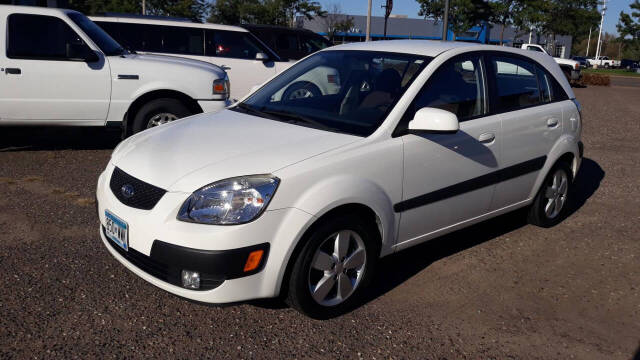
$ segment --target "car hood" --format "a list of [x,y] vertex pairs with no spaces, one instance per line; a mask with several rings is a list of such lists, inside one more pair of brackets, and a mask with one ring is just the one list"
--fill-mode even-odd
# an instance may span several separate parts
[[113,152],[111,163],[131,175],[141,180],[170,191],[191,192],[212,182],[227,178],[245,175],[273,173],[277,170],[330,150],[358,141],[360,137],[315,129],[253,116],[230,110],[214,114],[202,114],[186,118],[139,133],[121,143]]
[[186,67],[197,70],[215,73],[218,78],[225,78],[226,72],[218,66],[208,62],[174,56],[143,54],[133,53],[122,56],[111,57],[109,62],[112,67],[112,72],[117,73],[124,70],[125,71],[131,70],[138,71],[153,70],[166,71],[170,68],[179,67]]

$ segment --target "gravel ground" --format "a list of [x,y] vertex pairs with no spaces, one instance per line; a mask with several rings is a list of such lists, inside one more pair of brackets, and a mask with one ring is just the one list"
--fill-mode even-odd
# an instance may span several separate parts
[[111,257],[99,239],[93,199],[95,183],[117,141],[117,134],[102,130],[1,128],[0,137],[0,358],[250,358],[289,359],[295,358],[386,359],[394,358],[439,359],[632,359],[640,347],[640,198],[637,191],[640,186],[640,88],[615,83],[611,88],[594,87],[574,89],[584,109],[585,160],[577,180],[571,217],[553,229],[542,229],[524,224],[522,213],[510,214],[386,258],[365,303],[349,314],[327,321],[310,320],[272,300],[220,307],[199,305],[177,298],[139,279]]

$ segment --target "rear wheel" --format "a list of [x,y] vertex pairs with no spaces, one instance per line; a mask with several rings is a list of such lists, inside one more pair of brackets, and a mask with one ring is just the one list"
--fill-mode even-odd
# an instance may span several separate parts
[[554,166],[545,179],[532,205],[529,210],[528,220],[531,224],[543,227],[552,227],[559,223],[566,217],[568,206],[571,184],[572,186],[572,172],[569,166],[566,162],[561,162]]
[[134,134],[136,133],[152,127],[158,126],[193,114],[180,100],[169,98],[158,98],[150,101],[141,107],[135,115],[132,128]]
[[325,221],[310,234],[307,239],[302,239],[307,242],[292,266],[286,302],[295,309],[313,318],[324,319],[338,316],[349,310],[358,303],[364,288],[370,283],[379,255],[379,247],[375,230],[363,223],[360,217],[352,215],[345,215]]

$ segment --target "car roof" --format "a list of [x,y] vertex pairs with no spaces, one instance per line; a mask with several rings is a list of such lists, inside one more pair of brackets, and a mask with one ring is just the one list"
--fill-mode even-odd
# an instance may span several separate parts
[[221,30],[241,32],[247,32],[249,31],[239,26],[235,26],[207,23],[200,23],[170,20],[161,20],[153,18],[120,17],[116,16],[90,16],[89,18],[94,21],[116,22],[125,23],[145,24],[184,27],[203,28],[217,30]]
[[80,13],[73,10],[57,8],[53,8],[34,6],[8,5],[0,5],[0,11],[5,12],[18,12],[26,14],[47,15],[55,15],[60,16],[69,13]]

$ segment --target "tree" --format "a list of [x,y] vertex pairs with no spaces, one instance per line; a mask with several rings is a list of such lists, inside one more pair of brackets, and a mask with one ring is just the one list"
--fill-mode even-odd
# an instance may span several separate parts
[[207,21],[214,23],[234,25],[245,23],[259,23],[255,15],[260,13],[262,6],[261,2],[258,0],[216,0],[212,6],[210,16]]
[[[482,0],[450,0],[449,19],[449,28],[454,32],[454,41],[456,34],[466,31],[482,22],[490,19],[491,9],[488,3]],[[444,0],[417,0],[420,5],[419,15],[439,21],[444,20]]]
[[297,16],[303,16],[310,19],[316,16],[324,17],[326,13],[317,1],[305,0],[216,0],[212,6],[211,15],[207,21],[224,24],[239,24],[248,22],[262,24],[286,26],[293,26]]
[[333,43],[336,32],[348,32],[354,25],[354,18],[342,13],[340,5],[334,3],[330,8],[323,20],[327,28],[327,33],[330,41]]
[[[146,14],[189,18],[196,21],[202,21],[209,10],[209,3],[205,0],[146,0]],[[68,8],[76,10],[89,15],[94,15],[109,12],[119,13],[142,14],[141,0],[68,0]]]
[[505,27],[513,24],[514,11],[516,6],[516,0],[497,0],[489,3],[491,10],[489,21],[494,24],[501,25],[500,41],[500,45],[503,45]]
[[633,41],[638,41],[640,38],[640,0],[635,0],[631,5],[630,3],[630,8],[634,10],[630,15],[622,11],[620,13],[619,23],[616,26],[621,39],[629,38]]
[[549,12],[546,19],[547,20],[542,29],[545,34],[551,34],[555,41],[555,35],[563,34],[572,36],[574,44],[580,38],[588,35],[590,28],[597,26],[601,18],[600,12],[598,10],[598,0],[551,0],[548,9]]

